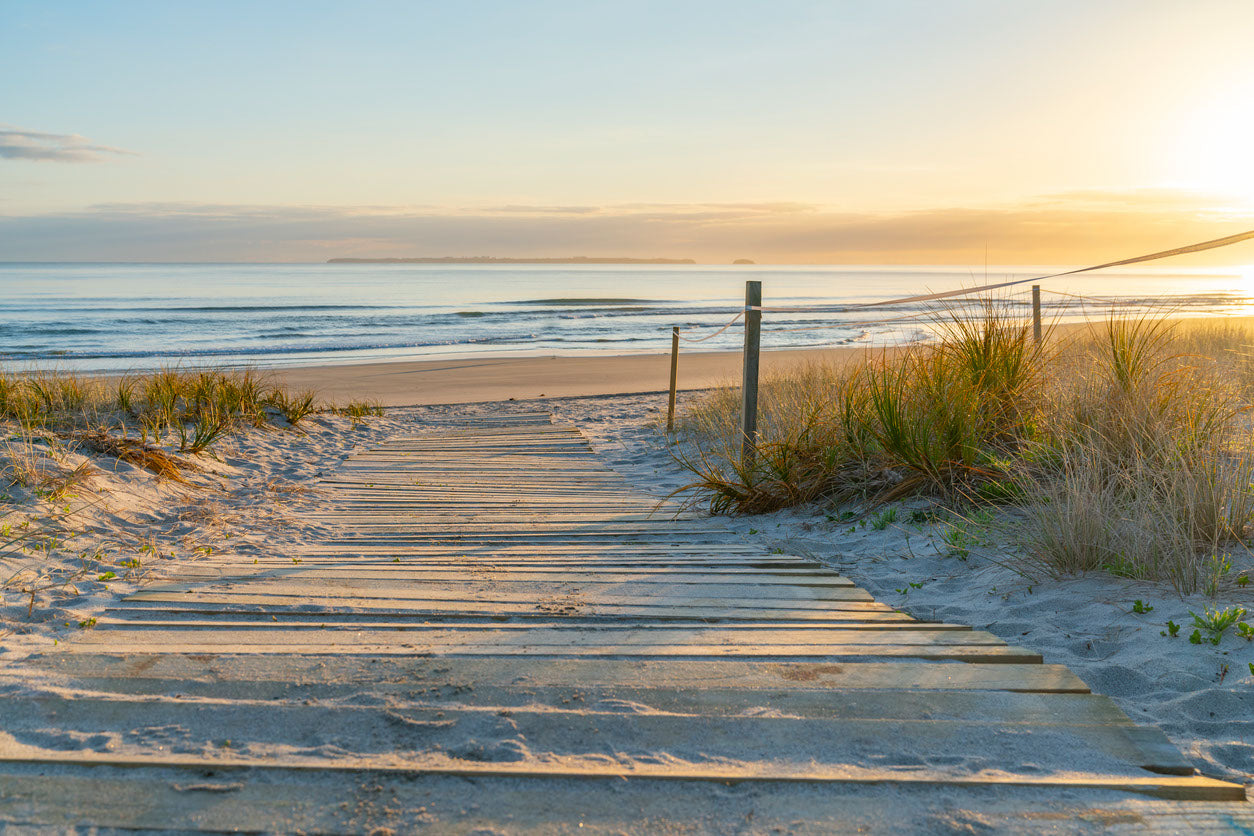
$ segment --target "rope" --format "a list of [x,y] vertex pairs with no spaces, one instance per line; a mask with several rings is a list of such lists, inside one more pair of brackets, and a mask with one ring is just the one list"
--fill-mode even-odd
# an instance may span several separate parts
[[[718,331],[703,338],[680,337],[686,342],[698,343],[714,338],[728,329],[747,312],[754,311],[782,313],[837,313],[876,307],[883,307],[909,303],[926,302],[977,294],[1032,282],[1036,282],[1118,266],[1129,265],[1228,246],[1254,238],[1254,230],[1159,252],[1048,275],[1015,280],[976,287],[926,294],[868,303],[834,306],[789,307],[746,306]],[[819,330],[824,327],[858,327],[863,324],[874,323],[842,323],[803,329],[773,329],[778,330]],[[903,319],[916,318],[920,314],[877,321],[888,322]],[[1055,291],[1048,291],[1065,295],[1073,295]]]
[[1042,292],[1068,297],[1080,300],[1083,302],[1091,302],[1097,304],[1120,305],[1134,305],[1138,303],[1107,297],[1088,296],[1044,288],[1042,288]]
[[686,342],[695,343],[700,343],[712,339],[727,330],[745,314],[742,312],[737,314],[717,331],[702,338],[693,338],[685,337],[681,332],[680,339]]
[[796,312],[815,311],[838,312],[857,309],[936,300],[980,293],[1030,282],[1036,282],[1118,266],[1123,266],[1227,246],[1254,238],[1254,230],[1230,236],[1159,252],[1043,276],[1010,281],[970,288],[855,305],[802,308],[785,308],[763,307],[762,311],[783,312]]
[[770,328],[770,334],[825,330],[829,328],[855,328],[876,325],[882,323],[888,323],[916,319],[934,315],[936,311],[926,311],[918,313],[872,320],[849,322],[834,322],[821,325],[798,328]]

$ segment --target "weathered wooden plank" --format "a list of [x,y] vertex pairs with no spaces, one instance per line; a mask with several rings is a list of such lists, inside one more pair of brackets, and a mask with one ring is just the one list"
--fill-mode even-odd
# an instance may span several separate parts
[[[128,645],[134,652],[200,654],[229,652],[286,655],[297,653],[375,655],[425,655],[437,657],[523,657],[632,659],[647,658],[804,660],[822,662],[901,659],[924,659],[964,662],[997,662],[1029,664],[1042,662],[1040,654],[1008,647],[973,645],[895,645],[849,644],[747,646],[743,645],[712,645],[662,646],[605,644],[588,647],[561,645],[506,646],[461,644],[453,645],[433,645],[398,633],[394,641],[364,642],[346,634],[343,641],[335,641],[337,634],[328,631],[320,641],[244,644],[229,642],[215,635],[188,636],[184,641],[152,641],[128,636]],[[85,640],[84,646],[94,644]]]
[[468,578],[451,588],[412,585],[388,586],[386,582],[306,579],[298,583],[276,579],[257,578],[244,583],[163,584],[133,593],[126,600],[159,600],[153,596],[189,596],[227,600],[236,595],[318,599],[383,599],[401,601],[483,598],[487,600],[542,602],[561,598],[564,603],[667,603],[683,605],[706,605],[716,602],[721,606],[784,607],[794,608],[823,607],[836,602],[874,600],[867,592],[855,587],[823,587],[775,586],[762,588],[751,598],[746,598],[741,584],[709,584],[694,590],[679,588],[672,592],[664,585],[618,583],[613,590],[603,590],[590,583],[570,583],[559,589],[547,582],[490,585],[483,579]]
[[[189,694],[209,696],[238,694],[217,690],[222,684],[237,683],[242,687],[275,683],[286,689],[297,684],[315,696],[330,698],[343,693],[393,693],[401,689],[433,701],[448,697],[469,705],[559,704],[573,693],[586,694],[586,700],[619,699],[650,703],[650,692],[659,689],[686,695],[695,703],[731,700],[730,693],[753,705],[812,692],[818,701],[833,702],[844,699],[844,692],[875,690],[895,694],[923,691],[993,691],[1088,694],[1090,689],[1064,665],[868,661],[840,664],[770,661],[719,661],[532,659],[523,673],[511,659],[339,658],[311,655],[261,659],[252,655],[224,654],[195,655],[84,651],[49,653],[39,658],[40,666],[52,672],[91,680],[92,687],[127,692],[146,677],[155,681],[136,693],[159,692],[165,682],[185,684]],[[262,691],[257,698],[269,700],[276,690]]]
[[878,621],[910,621],[909,617],[876,602],[843,602],[838,606],[811,609],[759,608],[743,603],[739,606],[689,606],[641,603],[603,604],[581,602],[577,605],[558,602],[530,603],[475,600],[441,600],[393,602],[390,598],[353,602],[350,613],[333,601],[295,600],[283,605],[268,599],[244,604],[237,596],[228,601],[186,600],[189,596],[169,595],[166,600],[127,600],[112,611],[136,617],[136,612],[254,614],[278,620],[289,614],[298,614],[321,621],[332,617],[377,618],[381,617],[444,620],[451,618],[473,618],[479,621],[513,619],[542,620],[558,616],[571,622],[631,619],[635,623],[682,621],[709,623],[748,622],[757,623],[833,623]]
[[[604,755],[586,764],[541,764],[463,761],[407,765],[346,757],[318,760],[307,757],[285,756],[281,767],[287,770],[360,770],[408,775],[444,775],[481,777],[610,779],[629,780],[643,778],[674,781],[744,781],[860,785],[941,786],[955,788],[1024,788],[1129,792],[1173,800],[1245,801],[1245,788],[1241,785],[1198,776],[1140,775],[1120,776],[1107,773],[1083,773],[1032,775],[1003,774],[958,776],[949,773],[868,768],[827,768],[809,765],[790,770],[759,763],[741,766],[707,765],[697,768],[642,763],[631,767],[606,768]],[[132,767],[166,766],[195,770],[216,770],[271,766],[275,762],[224,755],[209,761],[192,757],[144,752],[129,757],[89,751],[74,754],[76,763]],[[0,759],[12,763],[66,763],[65,753],[1,747]]]
[[[510,708],[510,723],[495,734],[502,739],[525,739],[530,754],[516,760],[582,759],[605,750],[648,752],[653,760],[741,763],[757,761],[762,750],[772,752],[772,765],[790,772],[805,764],[831,768],[862,768],[866,740],[884,741],[874,765],[882,769],[948,764],[929,768],[959,777],[984,770],[961,765],[970,745],[1000,737],[1015,738],[1003,751],[1002,772],[1095,771],[1095,767],[1128,774],[1133,770],[1110,759],[1159,772],[1194,774],[1180,755],[1163,750],[1159,731],[1139,729],[1105,699],[1090,695],[1044,695],[985,692],[918,692],[901,696],[862,691],[839,701],[794,700],[766,715],[752,705],[735,712],[726,705],[706,704],[694,713],[685,697],[661,690],[627,713],[615,702]],[[51,722],[70,735],[119,726],[130,730],[129,738],[182,723],[181,735],[190,741],[232,740],[232,750],[243,751],[281,744],[309,745],[291,734],[295,717],[310,730],[303,735],[334,751],[329,760],[390,755],[389,760],[439,764],[469,736],[492,735],[481,720],[493,707],[415,704],[411,699],[390,705],[313,705],[300,699],[233,705],[202,704],[192,713],[177,699],[102,698],[84,694],[65,698],[53,695],[6,700],[5,729],[0,735],[0,756],[38,746]],[[119,740],[108,753],[123,756],[140,748]],[[595,725],[590,734],[570,735],[571,722]],[[211,749],[203,757],[211,765],[219,753]],[[818,752],[808,743],[816,738],[826,743]]]
[[120,608],[98,618],[95,628],[100,631],[127,631],[137,634],[145,630],[273,630],[278,628],[305,631],[421,632],[425,634],[437,629],[476,632],[486,627],[523,634],[538,630],[601,629],[631,627],[645,629],[716,626],[731,631],[794,631],[827,626],[857,632],[878,631],[893,633],[903,631],[971,631],[968,625],[920,622],[891,614],[873,613],[864,618],[826,619],[817,622],[794,619],[745,619],[721,623],[714,620],[691,619],[686,623],[671,620],[607,618],[597,619],[564,618],[560,614],[536,613],[530,618],[499,619],[473,614],[452,613],[441,619],[405,614],[393,617],[367,613],[354,613],[347,617],[340,613],[298,612],[259,612],[132,609]]
[[[273,768],[192,778],[181,770],[152,767],[112,774],[97,767],[66,766],[53,775],[44,767],[8,764],[0,774],[7,793],[0,797],[0,817],[40,829],[73,832],[82,825],[78,810],[90,810],[96,826],[155,831],[362,833],[380,831],[550,834],[573,828],[596,834],[631,833],[645,820],[654,832],[730,833],[743,831],[747,821],[759,832],[898,834],[936,831],[936,823],[952,820],[955,810],[977,811],[979,824],[996,834],[1038,834],[1045,828],[1101,836],[1180,834],[1211,836],[1254,831],[1254,810],[1241,802],[1171,801],[1131,796],[1076,799],[1073,793],[1044,793],[1038,788],[916,788],[905,803],[886,804],[882,793],[860,784],[828,784],[818,793],[803,783],[766,785],[747,793],[745,784],[729,787],[726,782],[546,778],[394,774],[363,774],[345,769],[314,774]],[[363,802],[372,796],[388,800],[383,810]]]
[[[436,545],[418,545],[406,547],[404,551],[396,554],[426,554],[463,556],[469,559],[479,556],[512,555],[523,557],[572,556],[641,556],[693,554],[710,557],[748,558],[766,560],[780,559],[805,560],[816,566],[818,561],[793,555],[764,553],[759,547],[740,544],[676,542],[671,543],[632,543],[568,544],[554,543],[539,545],[508,543],[491,546],[477,546],[472,551],[459,547]],[[316,545],[309,545],[301,549],[301,554],[312,555],[321,554],[346,556],[342,550]],[[367,555],[369,551],[353,553]]]
[[312,523],[334,525],[344,528],[373,527],[388,528],[418,524],[430,527],[436,525],[455,530],[471,525],[534,525],[586,527],[604,525],[629,525],[642,524],[654,527],[659,523],[691,522],[702,518],[690,513],[674,513],[656,514],[651,511],[586,509],[578,507],[511,506],[493,507],[476,506],[473,510],[434,506],[429,508],[411,506],[404,508],[379,508],[370,510],[346,509],[337,514],[302,515],[302,519]]
[[80,640],[81,645],[118,643],[118,633],[126,633],[128,646],[216,641],[229,645],[335,643],[349,642],[382,643],[404,640],[434,647],[495,646],[503,653],[514,648],[546,647],[595,648],[606,646],[679,649],[687,647],[744,646],[763,648],[774,646],[804,647],[848,646],[937,647],[943,646],[1006,647],[1005,642],[985,631],[937,628],[934,624],[911,630],[857,630],[835,625],[821,629],[791,628],[765,629],[755,625],[737,629],[658,626],[638,627],[573,625],[566,627],[521,626],[512,630],[478,624],[452,630],[448,625],[397,624],[384,629],[372,629],[362,624],[315,626],[309,629],[295,629],[287,623],[209,621],[157,624],[114,620],[104,629],[94,630]]
[[459,581],[473,575],[488,573],[501,580],[589,581],[609,582],[660,582],[684,584],[702,584],[714,579],[718,583],[785,584],[840,586],[853,586],[853,582],[836,574],[808,569],[773,569],[712,567],[698,571],[680,566],[629,566],[593,567],[577,563],[549,566],[508,565],[500,563],[469,565],[451,562],[440,565],[424,562],[399,563],[387,562],[361,562],[320,565],[293,564],[289,560],[275,563],[275,568],[259,569],[260,564],[245,562],[232,564],[223,562],[201,568],[196,567],[178,572],[182,579],[274,577],[286,576],[319,577],[422,579],[441,581]]

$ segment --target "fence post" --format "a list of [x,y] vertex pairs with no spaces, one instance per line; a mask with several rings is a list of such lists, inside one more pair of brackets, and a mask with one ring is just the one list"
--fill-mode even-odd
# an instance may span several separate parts
[[760,281],[747,281],[745,299],[745,335],[742,384],[742,462],[746,467],[752,464],[756,456],[757,430],[757,411],[762,297]]
[[1032,304],[1033,318],[1034,338],[1036,343],[1040,344],[1042,340],[1041,299],[1039,285],[1032,285]]
[[679,348],[679,334],[680,330],[678,326],[674,326],[672,330],[672,347],[670,369],[670,377],[669,400],[667,422],[667,434],[673,432],[674,416],[676,399],[677,379],[677,368]]

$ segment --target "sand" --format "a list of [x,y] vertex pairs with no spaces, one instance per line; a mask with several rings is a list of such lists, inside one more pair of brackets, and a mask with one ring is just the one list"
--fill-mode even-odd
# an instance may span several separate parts
[[[276,373],[292,386],[315,386],[326,398],[375,400],[395,408],[362,424],[333,414],[311,417],[300,430],[253,431],[231,441],[215,458],[203,457],[193,485],[177,485],[115,460],[94,460],[99,471],[74,497],[55,503],[11,487],[5,522],[18,529],[23,519],[47,520],[68,505],[75,513],[54,525],[54,542],[39,550],[3,555],[5,578],[17,577],[0,590],[0,674],[27,690],[44,687],[37,679],[23,680],[22,658],[74,636],[112,601],[145,583],[211,565],[215,554],[289,556],[320,532],[298,514],[320,502],[307,485],[347,456],[389,438],[421,432],[435,420],[499,409],[504,399],[527,399],[582,428],[606,462],[640,488],[660,497],[686,485],[687,477],[663,445],[657,427],[664,414],[669,359],[665,355],[612,358],[514,358],[289,369]],[[709,520],[712,542],[742,542],[809,556],[836,569],[883,601],[922,619],[966,623],[1069,667],[1096,691],[1112,696],[1133,719],[1160,726],[1204,774],[1254,785],[1254,644],[1228,634],[1218,646],[1189,644],[1187,626],[1176,639],[1160,635],[1168,618],[1185,626],[1205,606],[1240,604],[1254,612],[1254,590],[1216,603],[1197,595],[1183,601],[1170,587],[1103,576],[1056,578],[1022,576],[1002,565],[1011,546],[996,523],[985,528],[984,544],[959,557],[944,544],[940,525],[910,522],[909,504],[882,530],[855,522],[838,522],[840,509],[815,505],[767,515]],[[739,354],[685,355],[681,367],[681,388],[691,390],[739,377]],[[858,356],[860,348],[811,352],[769,352],[766,368],[816,360],[840,362]],[[1141,615],[1131,610],[1137,598],[1153,609]]]
[[[274,377],[293,389],[314,389],[324,398],[331,401],[372,400],[389,407],[484,402],[665,391],[669,386],[670,354],[642,354],[598,357],[483,357],[464,359],[305,367],[275,370]],[[680,389],[703,389],[741,378],[741,352],[686,352],[681,348],[678,380]],[[762,366],[764,372],[807,363],[842,363],[863,355],[866,349],[847,347],[831,349],[764,351]]]

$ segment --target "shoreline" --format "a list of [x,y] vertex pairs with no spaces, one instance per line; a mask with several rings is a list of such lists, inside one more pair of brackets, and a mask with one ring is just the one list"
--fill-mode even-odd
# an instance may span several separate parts
[[[665,393],[669,389],[670,353],[602,356],[564,356],[475,358],[273,368],[264,372],[292,390],[314,389],[324,401],[369,400],[385,407],[395,407],[634,394]],[[739,380],[743,353],[736,351],[683,353],[681,347],[677,387],[684,391],[704,389]],[[813,363],[845,363],[873,348],[846,346],[833,348],[763,350],[762,369],[766,372]]]
[[[334,365],[257,367],[294,391],[312,389],[325,401],[367,400],[385,407],[421,406],[633,394],[664,393],[669,389],[670,353],[607,355],[479,356]],[[738,382],[742,372],[742,351],[687,351],[681,346],[678,367],[678,391],[700,390]],[[869,352],[890,351],[901,346],[850,345],[821,348],[762,349],[761,368],[763,374],[814,363],[833,364],[848,363]],[[1234,325],[1254,331],[1254,316],[1230,317],[1180,317],[1174,323]],[[1054,337],[1099,323],[1069,323],[1052,327]]]

